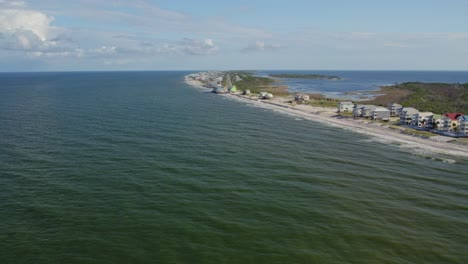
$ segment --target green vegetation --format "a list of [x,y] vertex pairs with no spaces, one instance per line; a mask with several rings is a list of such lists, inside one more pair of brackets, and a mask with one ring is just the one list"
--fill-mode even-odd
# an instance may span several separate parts
[[422,131],[410,128],[403,127],[398,124],[390,124],[389,127],[390,129],[397,130],[404,134],[418,136],[427,137],[431,137],[436,136],[438,135],[429,131]]
[[459,144],[463,145],[467,145],[468,147],[468,138],[457,138],[452,141],[450,142]]
[[397,84],[385,87],[379,93],[383,92],[385,94],[369,101],[361,102],[364,104],[372,104],[386,106],[390,103],[398,103],[406,107],[413,107],[422,111],[428,111],[436,113],[459,112],[468,113],[468,83],[462,84],[432,83],[405,82],[407,83]]
[[421,131],[413,129],[404,129],[406,130],[402,130],[402,133],[410,135],[413,135],[425,137],[431,137],[436,136],[438,135],[428,131]]
[[[343,117],[353,117],[353,112],[340,112],[339,115]],[[338,106],[337,105],[336,103],[334,107]]]
[[332,108],[336,108],[338,103],[341,101],[336,99],[330,98],[325,98],[323,95],[319,94],[309,94],[309,96],[311,100],[310,101],[306,103],[308,105],[322,107]]
[[290,74],[285,73],[281,74],[269,74],[269,76],[279,78],[291,78],[310,79],[322,79],[337,80],[341,80],[342,78],[338,76],[332,76],[317,74]]
[[[232,84],[236,86],[238,90],[245,90],[249,89],[252,93],[267,92],[274,94],[276,96],[288,95],[287,86],[274,86],[275,81],[271,78],[265,77],[254,76],[252,72],[242,71],[232,71],[225,73],[230,75],[231,80]],[[236,76],[237,76],[242,80],[236,81]]]

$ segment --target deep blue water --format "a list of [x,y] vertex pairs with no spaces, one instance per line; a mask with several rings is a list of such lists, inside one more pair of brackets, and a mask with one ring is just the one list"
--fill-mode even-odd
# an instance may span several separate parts
[[409,150],[397,144],[383,144],[359,134],[295,118],[235,101],[187,86],[183,81],[184,72],[92,72],[84,73],[0,73],[0,263],[466,263],[468,238],[468,162],[455,157],[435,158],[430,154]]
[[[411,82],[457,83],[468,83],[468,72],[464,71],[260,71],[256,74],[263,76],[274,73],[319,74],[330,76],[337,76],[343,78],[342,80],[312,79],[283,78],[279,79],[283,85],[288,85],[291,91],[296,92],[319,93],[331,97],[338,97],[355,99],[359,97],[369,95],[365,92],[379,90],[380,86],[391,85],[396,83]],[[349,92],[361,92],[357,95],[345,95]]]

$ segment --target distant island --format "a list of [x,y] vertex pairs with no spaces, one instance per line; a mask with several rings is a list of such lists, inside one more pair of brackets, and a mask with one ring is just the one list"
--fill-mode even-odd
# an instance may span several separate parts
[[282,74],[269,74],[270,77],[281,78],[288,78],[307,79],[321,79],[336,80],[340,80],[344,79],[338,76],[333,76],[318,74],[294,74],[284,73]]

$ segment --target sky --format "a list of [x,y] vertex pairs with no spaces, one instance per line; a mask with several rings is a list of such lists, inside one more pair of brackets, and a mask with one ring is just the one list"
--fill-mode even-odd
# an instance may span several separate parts
[[211,0],[183,1],[179,0],[0,0],[0,71],[98,71],[127,70],[256,70],[455,70],[468,71],[468,1],[464,0],[372,0],[329,0],[325,1],[305,0],[274,1],[258,0],[215,1]]

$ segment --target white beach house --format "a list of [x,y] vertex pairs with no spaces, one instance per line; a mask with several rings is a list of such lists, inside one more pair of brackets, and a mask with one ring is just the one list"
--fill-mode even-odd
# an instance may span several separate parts
[[400,124],[404,124],[408,125],[412,124],[412,123],[415,118],[415,114],[416,114],[420,111],[416,109],[411,107],[404,107],[406,108],[402,108],[402,110],[400,114]]
[[442,114],[434,114],[428,118],[428,123],[426,127],[427,128],[438,130],[442,130],[443,126]]
[[433,113],[431,112],[419,112],[414,115],[414,119],[412,123],[412,125],[417,127],[427,129],[425,128],[430,128],[430,120],[433,115]]
[[400,116],[402,109],[403,108],[402,105],[395,103],[391,103],[393,104],[388,105],[388,109],[390,110],[390,115],[393,116]]
[[468,136],[468,115],[458,116],[459,126],[458,134],[459,132],[459,134],[464,136]]
[[373,105],[365,105],[362,110],[362,115],[360,116],[364,117],[369,118],[371,117],[372,110],[373,111],[378,108],[377,106]]
[[386,121],[390,120],[390,115],[391,111],[389,109],[382,107],[378,107],[371,111],[371,119],[376,120],[381,120]]
[[361,117],[362,115],[362,111],[365,106],[366,105],[356,105],[354,109],[353,110],[353,116],[356,117]]
[[355,107],[354,103],[353,103],[349,101],[344,101],[346,102],[339,102],[338,107],[338,112],[341,113],[349,113],[353,112],[354,107]]

